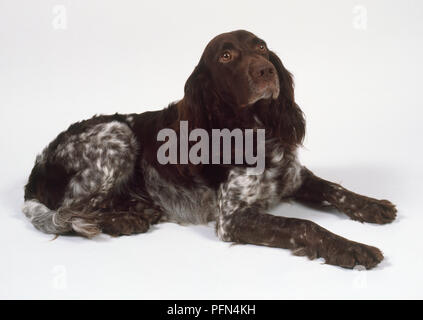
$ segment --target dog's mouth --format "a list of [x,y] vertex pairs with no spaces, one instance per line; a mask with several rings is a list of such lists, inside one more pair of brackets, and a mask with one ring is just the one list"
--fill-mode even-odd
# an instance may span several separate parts
[[250,93],[251,91],[249,102],[248,100],[248,105],[251,105],[262,99],[271,99],[276,100],[279,96],[280,92],[280,88],[278,79],[276,78],[275,80],[269,81],[263,81],[259,83],[250,82]]

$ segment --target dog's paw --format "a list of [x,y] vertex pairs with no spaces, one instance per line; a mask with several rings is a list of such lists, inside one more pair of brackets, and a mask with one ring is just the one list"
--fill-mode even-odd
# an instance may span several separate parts
[[324,247],[317,248],[309,247],[300,247],[293,250],[292,253],[298,256],[306,256],[311,260],[313,260],[320,257],[325,259],[325,263],[328,264],[352,269],[356,266],[363,266],[367,269],[373,268],[383,260],[383,254],[378,248],[355,242],[344,239],[340,241],[335,241],[324,245]]
[[103,215],[100,223],[101,231],[106,234],[116,237],[118,236],[135,234],[147,232],[150,226],[149,222],[144,218],[128,212],[124,212],[120,213],[111,213]]
[[394,204],[387,200],[378,200],[369,198],[365,198],[367,199],[358,202],[355,208],[350,208],[348,215],[354,220],[362,222],[367,222],[379,224],[384,224],[392,222],[396,218],[396,214],[397,210]]
[[329,250],[324,258],[325,259],[325,263],[338,266],[345,268],[353,268],[356,266],[363,266],[367,269],[373,268],[381,262],[384,258],[382,252],[378,248],[355,242],[351,241],[342,241],[342,242]]
[[338,209],[348,215],[351,219],[359,221],[380,224],[384,224],[392,222],[396,217],[397,210],[394,204],[387,200],[378,200],[349,192],[345,192],[339,195],[339,193],[333,202]]

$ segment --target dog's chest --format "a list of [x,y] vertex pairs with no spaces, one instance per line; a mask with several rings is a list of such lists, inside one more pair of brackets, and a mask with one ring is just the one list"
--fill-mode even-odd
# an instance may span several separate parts
[[268,209],[274,206],[284,199],[292,195],[300,186],[302,181],[301,172],[302,167],[297,159],[296,152],[287,152],[279,151],[277,147],[269,153],[265,171],[260,175],[249,174],[250,171],[246,168],[237,167],[232,169],[229,174],[227,181],[221,184],[218,193],[218,199],[219,209],[226,214],[232,213],[239,208],[253,205],[258,208],[264,209]]

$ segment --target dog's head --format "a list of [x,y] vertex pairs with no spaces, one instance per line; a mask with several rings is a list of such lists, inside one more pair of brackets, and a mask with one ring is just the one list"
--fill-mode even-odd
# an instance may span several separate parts
[[271,53],[267,47],[265,42],[251,33],[246,31],[241,30],[219,35],[210,41],[205,50],[199,64],[209,71],[210,77],[216,89],[225,100],[240,107],[251,105],[261,99],[276,99],[279,95],[279,79],[277,75],[276,67],[270,60]]
[[290,144],[300,143],[304,135],[304,120],[300,111],[294,100],[294,92],[291,74],[286,70],[281,61],[275,53],[268,49],[266,42],[248,31],[240,30],[221,34],[211,40],[206,47],[197,66],[188,79],[185,85],[185,94],[184,101],[187,106],[183,112],[190,114],[184,118],[197,122],[200,118],[204,121],[214,119],[214,125],[223,126],[231,126],[230,121],[235,126],[239,125],[240,119],[246,112],[259,118],[266,128],[270,130],[276,136],[282,136]]

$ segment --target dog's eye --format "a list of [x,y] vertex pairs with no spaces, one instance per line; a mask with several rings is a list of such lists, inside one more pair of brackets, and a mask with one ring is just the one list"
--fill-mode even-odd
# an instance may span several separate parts
[[261,51],[265,51],[266,50],[266,46],[263,44],[258,44],[257,48]]
[[225,63],[225,62],[229,62],[232,58],[232,56],[230,52],[229,51],[225,51],[225,53],[224,51],[220,57],[219,56],[219,61]]

